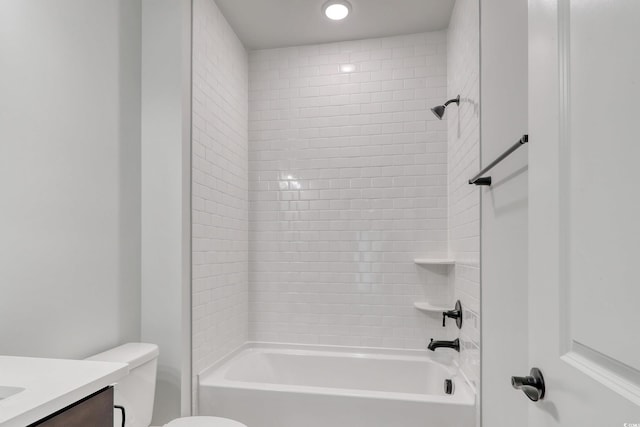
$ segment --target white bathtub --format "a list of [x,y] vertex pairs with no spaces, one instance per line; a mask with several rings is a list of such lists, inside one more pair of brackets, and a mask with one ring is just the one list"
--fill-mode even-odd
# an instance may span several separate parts
[[[288,346],[251,344],[199,375],[199,414],[220,416],[235,419],[251,427],[475,427],[475,395],[455,367],[435,361],[426,351],[369,350],[327,347]],[[455,385],[453,396],[444,393],[444,379],[452,379]]]

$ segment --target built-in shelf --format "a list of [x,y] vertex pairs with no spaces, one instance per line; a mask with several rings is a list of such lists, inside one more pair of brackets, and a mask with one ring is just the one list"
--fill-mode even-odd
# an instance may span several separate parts
[[446,307],[433,305],[427,302],[414,302],[414,307],[419,310],[425,312],[442,312],[451,310],[451,307]]
[[444,259],[422,258],[416,258],[418,259],[414,259],[415,264],[420,265],[455,265],[455,260],[451,259]]

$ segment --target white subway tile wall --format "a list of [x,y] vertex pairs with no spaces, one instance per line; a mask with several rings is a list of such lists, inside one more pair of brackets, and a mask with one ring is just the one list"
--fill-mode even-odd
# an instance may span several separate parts
[[192,191],[193,237],[193,370],[195,375],[244,343],[248,336],[248,57],[246,51],[213,0],[195,0],[193,6],[193,124],[192,128],[193,150],[193,187]]
[[457,0],[453,12],[448,31],[448,97],[453,98],[459,94],[461,98],[459,109],[453,105],[447,109],[449,152],[449,233],[451,254],[457,261],[452,277],[456,298],[461,300],[464,311],[463,327],[460,335],[462,349],[460,358],[461,366],[468,378],[478,386],[480,375],[480,188],[468,184],[468,180],[480,170],[479,121],[479,2],[475,0]]
[[[452,301],[453,293],[448,285],[447,267],[420,268],[413,263],[415,257],[447,257],[448,249],[447,121],[438,121],[429,110],[447,97],[447,48],[446,31],[395,37],[250,52],[249,129],[249,184],[250,192],[249,263],[250,339],[264,341],[425,349],[427,338],[453,336],[457,332],[452,325],[443,330],[440,316],[418,312],[412,303],[424,300],[443,304]],[[470,212],[462,210],[454,236],[463,240]],[[461,270],[475,278],[477,267]],[[463,209],[467,200],[452,205],[454,209]]]

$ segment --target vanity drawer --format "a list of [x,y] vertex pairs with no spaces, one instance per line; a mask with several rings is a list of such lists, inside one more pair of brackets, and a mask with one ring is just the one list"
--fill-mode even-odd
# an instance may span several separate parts
[[113,413],[114,409],[113,394],[113,387],[108,387],[75,403],[55,413],[48,417],[33,424],[30,427],[113,427]]

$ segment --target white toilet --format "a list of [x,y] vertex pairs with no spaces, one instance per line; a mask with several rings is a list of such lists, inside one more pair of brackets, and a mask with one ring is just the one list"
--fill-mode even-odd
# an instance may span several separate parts
[[[129,375],[121,379],[115,386],[115,404],[124,407],[126,412],[126,427],[149,427],[151,422],[156,382],[157,360],[159,352],[157,345],[141,343],[129,343],[90,357],[87,360],[127,363],[130,370]],[[224,418],[195,416],[176,419],[165,425],[165,427],[247,427],[238,422]],[[122,426],[120,416],[116,410],[116,416],[114,420],[114,427]]]

